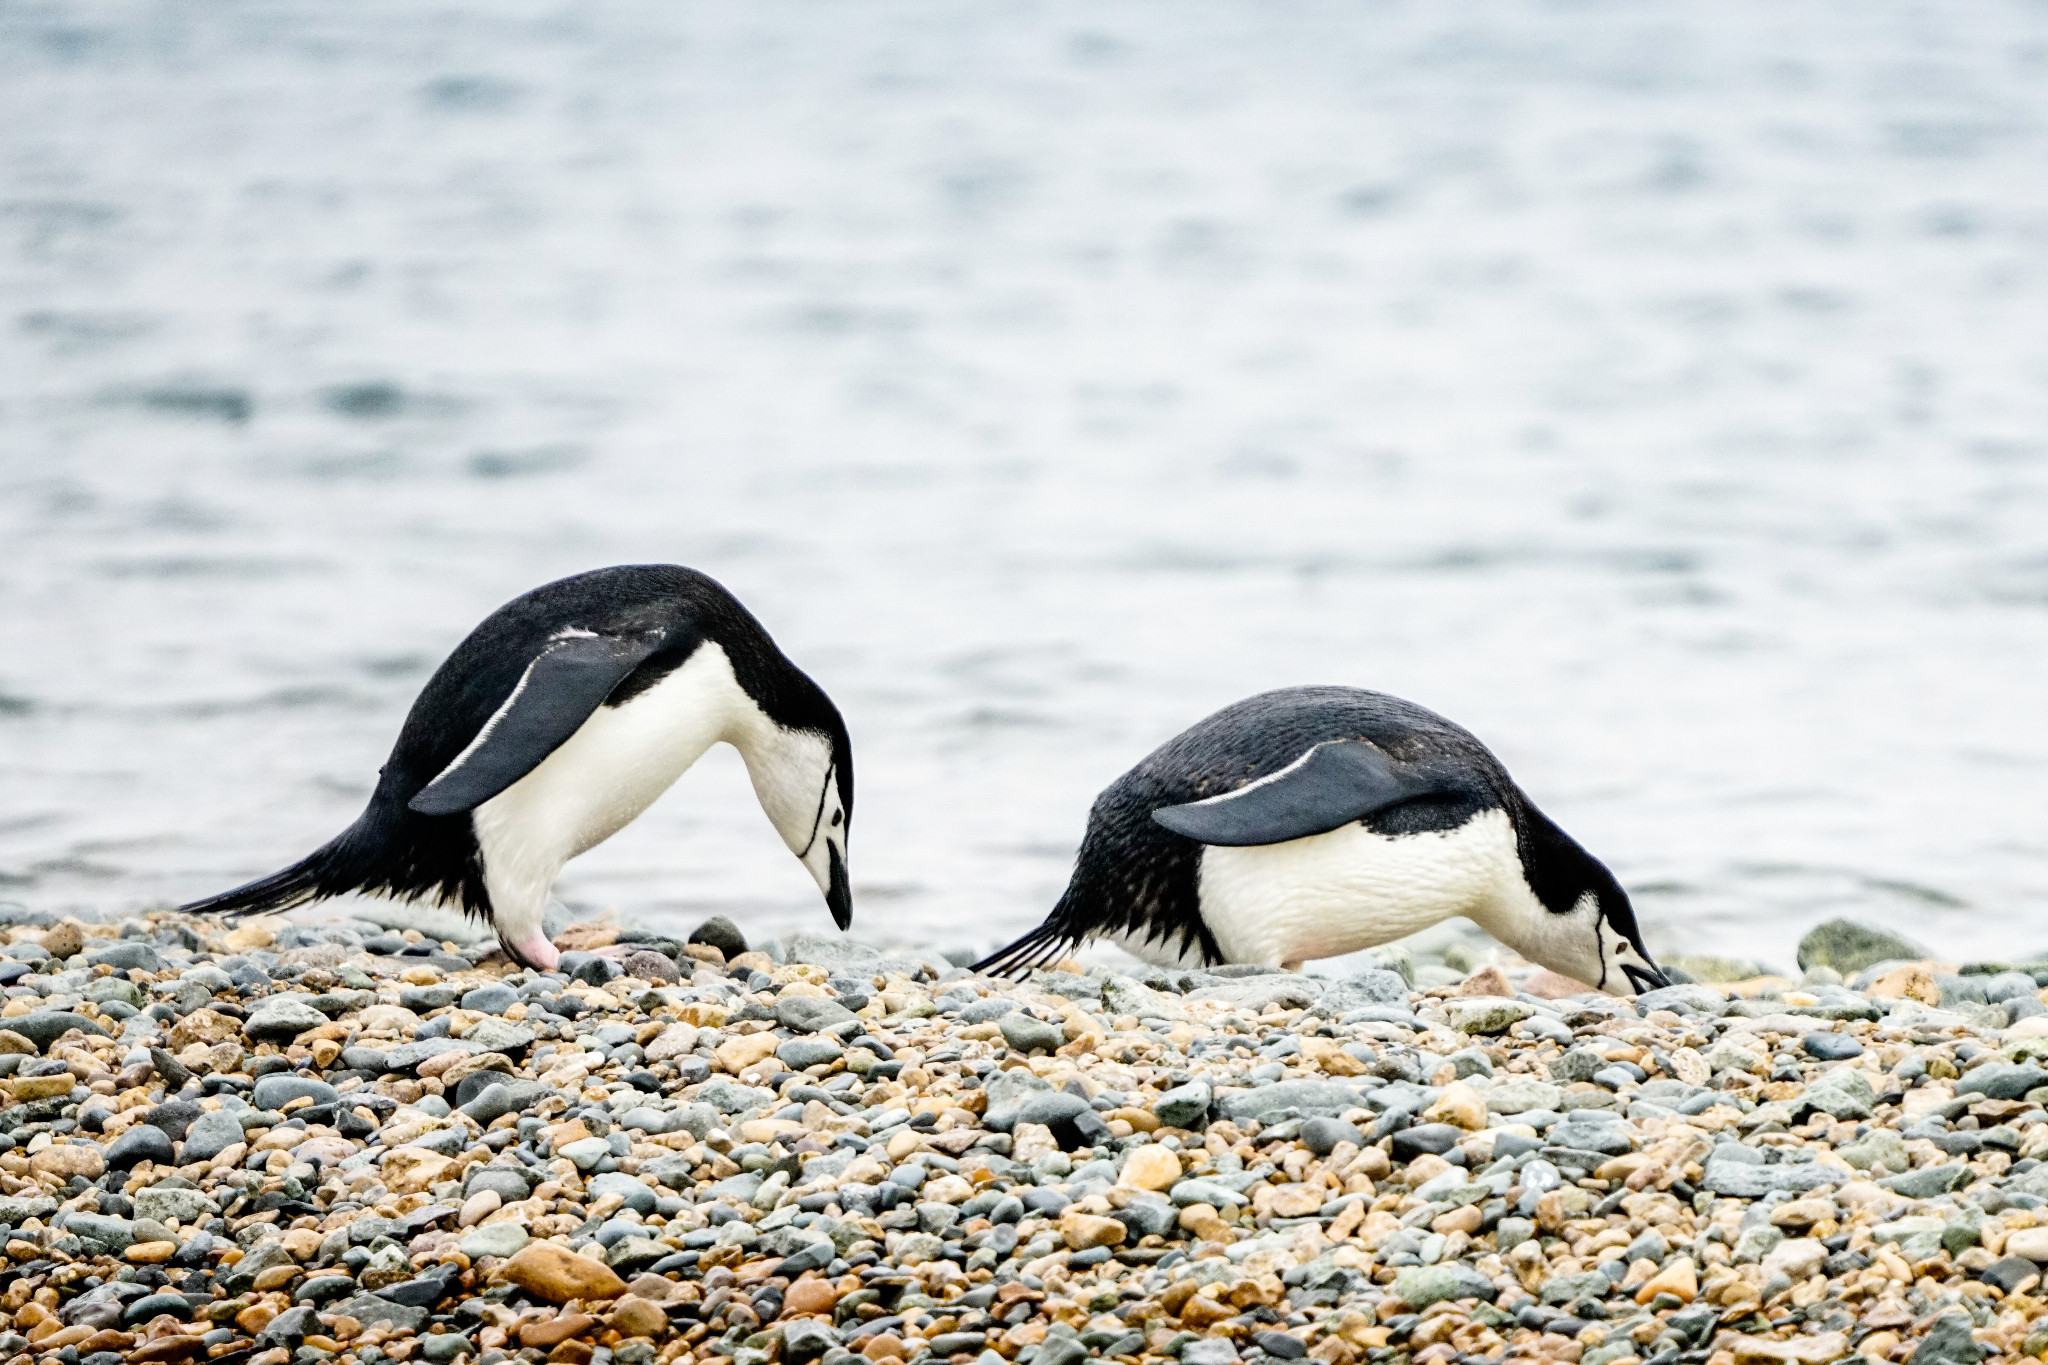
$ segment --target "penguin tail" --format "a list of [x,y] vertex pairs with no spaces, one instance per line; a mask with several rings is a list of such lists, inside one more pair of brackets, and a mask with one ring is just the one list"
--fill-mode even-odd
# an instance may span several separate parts
[[353,829],[298,862],[272,874],[223,893],[179,906],[180,913],[217,914],[231,920],[254,914],[283,911],[358,889],[363,879],[351,846]]
[[970,971],[996,976],[1021,977],[1034,968],[1045,966],[1056,960],[1079,942],[1078,938],[1048,921],[1017,940],[999,949],[970,967]]

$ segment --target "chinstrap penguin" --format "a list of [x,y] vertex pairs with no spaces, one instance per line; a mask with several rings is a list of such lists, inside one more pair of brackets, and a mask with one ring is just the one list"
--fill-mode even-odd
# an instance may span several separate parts
[[975,965],[977,970],[1014,973],[1048,962],[1085,940],[1102,938],[1161,966],[1254,963],[1287,967],[1382,944],[1454,916],[1466,916],[1530,960],[1606,991],[1648,990],[1668,984],[1642,943],[1629,899],[1610,872],[1536,808],[1490,751],[1466,730],[1417,705],[1368,690],[1305,686],[1260,694],[1221,710],[1162,746],[1105,790],[1094,804],[1071,882],[1042,926]]
[[414,703],[364,813],[342,834],[298,863],[248,885],[184,907],[187,911],[241,913],[282,909],[354,891],[443,904],[489,921],[508,954],[529,967],[552,968],[559,956],[541,928],[547,895],[561,867],[631,822],[718,741],[739,749],[764,812],[816,881],[840,929],[852,920],[846,856],[854,792],[850,740],[828,695],[786,658],[756,619],[721,584],[680,566],[650,565],[598,569],[539,587],[491,613],[442,663]]

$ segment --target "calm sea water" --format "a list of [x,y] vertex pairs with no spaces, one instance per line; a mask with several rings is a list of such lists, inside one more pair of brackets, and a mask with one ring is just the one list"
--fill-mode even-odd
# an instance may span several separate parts
[[[70,5],[0,7],[0,898],[59,909],[143,907],[217,890],[302,854],[354,817],[416,688],[477,618],[541,580],[609,562],[679,560],[726,581],[840,702],[857,740],[856,927],[875,937],[985,946],[1036,921],[1061,888],[1093,793],[1157,743],[1224,702],[1279,684],[1352,682],[1408,696],[1464,722],[1635,891],[1654,945],[1786,960],[1805,926],[1839,912],[1891,924],[1958,954],[2048,948],[2048,5],[1152,4]],[[677,926],[722,911],[761,934],[829,923],[813,886],[765,825],[734,755],[721,750],[633,827],[568,869],[564,897]]]

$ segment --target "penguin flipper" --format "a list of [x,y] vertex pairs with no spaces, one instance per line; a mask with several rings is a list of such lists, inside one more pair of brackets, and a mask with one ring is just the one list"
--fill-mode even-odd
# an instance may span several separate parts
[[468,747],[407,803],[410,810],[430,817],[468,812],[505,790],[534,769],[577,730],[636,667],[660,647],[661,639],[576,634],[552,640],[527,668],[511,694],[488,719]]
[[1160,808],[1151,813],[1155,823],[1204,845],[1225,846],[1267,845],[1324,833],[1418,797],[1447,795],[1449,790],[1439,778],[1403,770],[1376,747],[1359,739],[1318,744],[1283,770],[1236,790],[1196,802]]

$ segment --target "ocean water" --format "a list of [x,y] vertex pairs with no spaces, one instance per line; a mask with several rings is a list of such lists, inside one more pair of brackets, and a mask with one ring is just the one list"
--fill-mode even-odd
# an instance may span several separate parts
[[[1803,928],[1838,913],[1892,925],[1957,956],[2048,948],[2048,5],[1138,4],[25,4],[0,7],[0,900],[107,911],[189,899],[283,865],[352,819],[418,686],[476,619],[539,581],[608,562],[683,561],[724,580],[842,705],[857,743],[856,929],[874,938],[984,947],[1034,924],[1060,891],[1093,794],[1150,748],[1219,705],[1274,685],[1341,681],[1405,695],[1467,724],[1633,891],[1654,947],[1788,961]],[[567,869],[565,899],[675,927],[724,912],[757,934],[827,926],[823,904],[755,807],[736,756],[720,750],[631,828]]]

